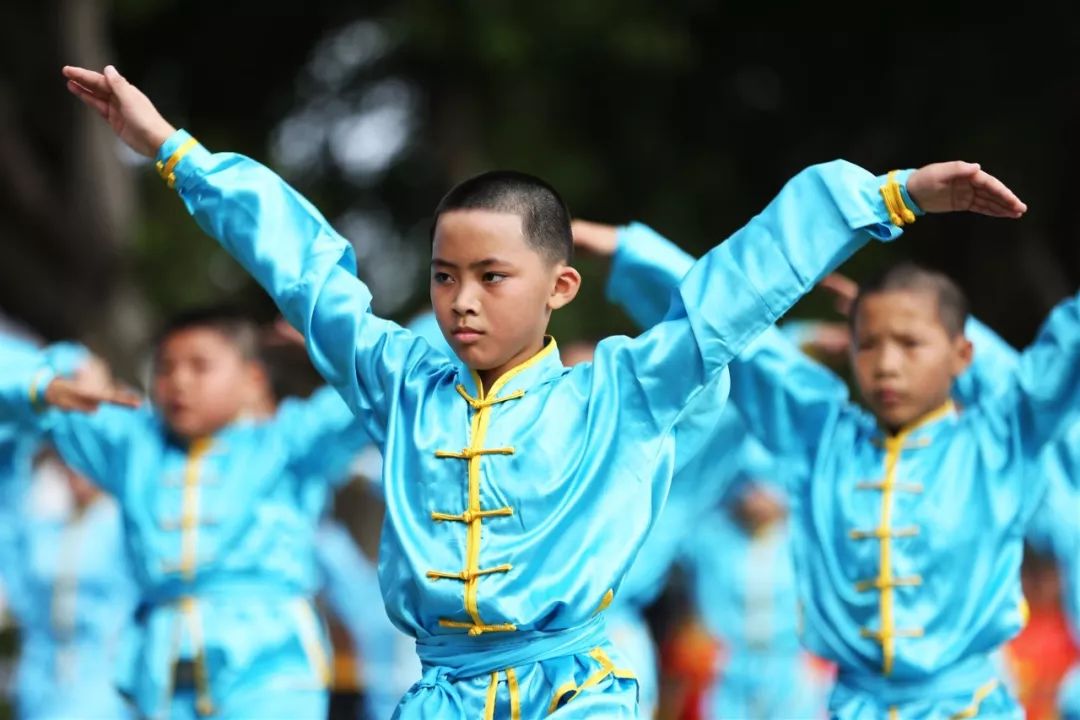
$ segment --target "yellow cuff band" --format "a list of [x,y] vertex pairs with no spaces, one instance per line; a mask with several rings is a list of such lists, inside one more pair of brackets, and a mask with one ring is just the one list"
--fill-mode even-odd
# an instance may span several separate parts
[[885,185],[881,186],[880,191],[888,211],[891,222],[899,228],[914,223],[916,219],[915,213],[905,204],[899,185],[896,180],[897,170],[889,172]]
[[169,188],[173,188],[176,180],[174,170],[176,166],[184,156],[200,143],[194,138],[189,138],[163,163],[159,161],[156,164],[156,168],[161,178],[167,182]]
[[45,398],[45,393],[41,387],[42,381],[51,374],[51,369],[43,368],[34,375],[31,381],[29,389],[29,402],[32,409],[36,412],[40,412],[44,410],[46,405]]

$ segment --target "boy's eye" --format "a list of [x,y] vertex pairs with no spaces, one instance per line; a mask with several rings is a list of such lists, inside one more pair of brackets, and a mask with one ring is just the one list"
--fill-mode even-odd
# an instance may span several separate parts
[[501,282],[506,279],[507,275],[503,273],[493,272],[486,272],[483,276],[484,282],[491,283],[497,283]]
[[449,274],[444,272],[437,272],[433,274],[433,281],[437,284],[445,284],[450,282],[451,278]]

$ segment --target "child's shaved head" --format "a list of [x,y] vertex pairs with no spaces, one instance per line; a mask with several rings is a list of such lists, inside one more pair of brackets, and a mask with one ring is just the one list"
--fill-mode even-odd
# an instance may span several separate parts
[[957,284],[945,274],[927,269],[911,262],[904,262],[890,268],[875,278],[860,285],[860,289],[850,313],[850,323],[855,324],[861,300],[870,295],[900,291],[932,294],[936,299],[940,321],[951,339],[963,334],[969,311],[967,298]]
[[456,210],[481,210],[519,215],[521,219],[522,232],[529,245],[553,263],[562,262],[569,264],[572,259],[573,245],[569,211],[557,191],[544,181],[528,174],[512,171],[492,171],[473,177],[458,184],[445,195],[436,208],[434,220],[436,224],[443,213]]
[[195,308],[180,312],[167,320],[156,337],[155,348],[160,348],[161,344],[170,337],[182,331],[192,329],[206,329],[216,331],[238,350],[239,354],[246,360],[261,362],[262,356],[256,324],[248,317],[230,308],[213,306]]

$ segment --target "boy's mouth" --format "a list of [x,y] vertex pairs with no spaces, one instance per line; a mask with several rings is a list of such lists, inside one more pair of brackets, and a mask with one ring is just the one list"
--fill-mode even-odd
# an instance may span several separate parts
[[880,404],[886,406],[893,406],[902,402],[903,398],[903,394],[899,391],[895,389],[880,389],[875,393]]
[[483,334],[481,331],[467,327],[460,327],[453,330],[452,334],[458,342],[465,343],[475,342]]

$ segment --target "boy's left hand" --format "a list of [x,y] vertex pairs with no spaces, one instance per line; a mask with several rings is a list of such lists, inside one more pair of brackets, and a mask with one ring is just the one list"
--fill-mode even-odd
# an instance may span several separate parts
[[176,129],[162,117],[153,104],[140,90],[126,80],[111,64],[101,73],[79,67],[65,66],[62,71],[67,81],[67,88],[87,105],[96,110],[108,123],[118,137],[136,152],[152,159],[165,141]]
[[832,295],[837,312],[843,316],[848,317],[858,295],[859,287],[855,281],[838,272],[829,274],[819,282],[819,287],[825,290]]
[[968,211],[995,217],[1019,218],[1026,212],[1027,206],[999,180],[981,169],[979,164],[960,161],[953,161],[927,165],[913,172],[907,180],[907,191],[920,208],[929,213]]
[[141,398],[136,394],[126,390],[109,387],[103,388],[63,378],[54,378],[47,387],[44,396],[45,403],[60,409],[78,412],[93,412],[102,404],[112,404],[126,407],[137,408],[141,403]]
[[606,257],[614,256],[617,246],[617,228],[613,226],[584,220],[574,220],[571,224],[574,244],[576,248],[585,250],[594,254]]
[[272,325],[268,326],[263,332],[263,341],[270,347],[295,347],[302,350],[305,349],[305,337],[283,318],[279,316]]

